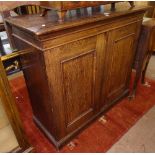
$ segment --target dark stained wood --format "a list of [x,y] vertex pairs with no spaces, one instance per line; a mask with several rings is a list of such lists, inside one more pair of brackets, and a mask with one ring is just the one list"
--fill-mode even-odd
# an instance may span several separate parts
[[[34,85],[34,89],[29,89],[29,92],[32,98],[31,99],[34,104],[35,102],[34,109],[34,115],[39,115],[39,121],[40,119],[42,123],[50,129],[51,124],[48,123],[50,122],[52,123],[51,117],[52,118],[50,114],[51,114],[50,103],[50,99],[47,82],[43,68],[44,66],[44,62],[42,59],[42,53],[39,51],[35,51],[35,49],[33,53],[33,49],[31,49],[30,53],[26,52],[28,53],[24,54],[21,56],[22,68],[24,70],[25,78],[28,82],[27,83],[28,88],[30,88],[31,85]],[[33,76],[33,82],[32,80],[30,81],[28,80],[30,75]],[[43,114],[46,113],[48,114],[48,117],[45,117],[47,116]],[[31,65],[29,68],[28,65],[31,64]],[[42,104],[38,104],[39,101]],[[37,95],[37,99],[36,97]],[[37,87],[38,86],[40,87]]]
[[136,93],[136,90],[138,82],[142,74],[142,76],[141,80],[142,84],[145,84],[145,76],[148,64],[152,54],[155,50],[155,19],[151,18],[147,18],[146,21],[143,22],[140,35],[137,48],[137,53],[135,58],[134,67],[136,70],[136,74],[133,87],[132,93],[131,97],[134,97]]
[[57,15],[53,11],[49,12],[47,16],[43,17],[33,15],[10,18],[6,19],[6,23],[10,25],[17,49],[28,51],[21,56],[22,65],[34,113],[34,120],[39,127],[52,142],[59,148],[74,136],[89,123],[114,104],[129,93],[128,83],[129,84],[135,50],[136,45],[142,20],[146,7],[142,8],[130,8],[112,11],[109,16],[106,16],[102,10],[92,12],[91,17],[86,10],[81,14],[66,17],[64,22],[59,23]]

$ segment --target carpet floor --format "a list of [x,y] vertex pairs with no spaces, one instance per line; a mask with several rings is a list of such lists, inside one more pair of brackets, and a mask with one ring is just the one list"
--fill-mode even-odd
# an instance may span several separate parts
[[137,95],[134,100],[130,101],[126,98],[123,99],[106,113],[104,114],[103,121],[97,120],[92,123],[72,140],[69,144],[65,145],[61,150],[57,151],[50,141],[43,134],[34,123],[32,119],[32,111],[24,78],[25,77],[21,76],[10,81],[11,88],[16,99],[17,106],[22,120],[25,131],[30,143],[34,147],[36,152],[41,153],[55,152],[59,152],[74,153],[72,152],[80,153],[89,152],[93,153],[98,152],[102,153],[108,151],[112,145],[116,143],[139,119],[151,108],[155,105],[155,81],[149,81],[152,87],[145,87],[139,84],[138,86]]

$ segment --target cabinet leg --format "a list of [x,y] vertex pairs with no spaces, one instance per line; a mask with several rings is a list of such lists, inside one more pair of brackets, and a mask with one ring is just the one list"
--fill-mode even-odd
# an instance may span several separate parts
[[111,6],[111,11],[115,11],[115,3],[112,3]]
[[[138,82],[140,78],[140,73],[136,73],[134,81],[133,87],[129,96],[128,97],[129,100],[131,100],[135,98],[136,94],[136,93]],[[137,72],[137,71],[136,70],[136,72]]]
[[129,96],[128,95],[129,100],[131,100],[135,98],[137,87],[139,81],[141,76],[142,64],[140,64],[139,64],[137,69],[136,67],[136,74],[134,80],[133,87]]
[[145,81],[145,76],[146,72],[149,62],[149,61],[151,57],[152,53],[150,51],[150,54],[148,55],[144,69],[141,68],[143,68],[142,65],[144,64],[139,64],[139,66],[136,70],[136,73],[134,81],[133,88],[130,95],[129,96],[130,101],[131,99],[135,98],[137,86],[138,84],[138,82],[141,76],[141,82],[144,86],[149,87],[151,86],[146,82]]
[[58,11],[57,14],[58,12],[59,22],[65,21],[64,20],[65,16],[67,12],[67,10],[62,10],[64,11]]
[[[152,54],[149,54],[147,58],[145,66],[142,72],[142,77],[141,82],[144,86],[146,82],[145,83],[145,78],[146,72],[149,62],[150,59]],[[150,53],[151,53],[151,52],[150,51]],[[147,84],[146,83],[146,85],[147,85]]]
[[135,7],[134,2],[135,1],[128,1],[131,7]]

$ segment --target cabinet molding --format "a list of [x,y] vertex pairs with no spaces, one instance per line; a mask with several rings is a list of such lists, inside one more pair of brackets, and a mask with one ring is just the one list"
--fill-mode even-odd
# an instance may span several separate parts
[[[48,17],[29,16],[6,19],[6,22],[10,25],[17,48],[21,50],[28,49],[32,52],[21,55],[21,61],[32,105],[34,117],[34,121],[45,134],[54,144],[58,149],[62,146],[78,133],[91,122],[106,111],[119,100],[128,95],[130,78],[135,53],[135,49],[137,42],[144,13],[147,8],[130,8],[129,10],[117,11],[112,12],[108,17],[99,12],[96,14],[89,17],[85,15],[75,18],[67,17],[66,22],[60,23],[57,22],[57,16],[51,15],[53,19]],[[43,22],[48,27],[39,27]]]

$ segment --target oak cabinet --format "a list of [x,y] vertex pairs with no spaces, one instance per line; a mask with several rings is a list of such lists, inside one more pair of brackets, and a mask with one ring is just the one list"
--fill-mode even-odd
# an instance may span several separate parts
[[109,17],[105,16],[102,14],[95,14],[89,17],[84,15],[74,18],[68,17],[64,23],[57,23],[54,15],[49,17],[48,16],[42,17],[34,15],[10,18],[6,19],[6,22],[9,26],[17,48],[22,50],[21,61],[26,82],[28,89],[34,116],[34,121],[50,140],[58,147],[63,145],[80,131],[85,126],[101,114],[117,101],[129,94],[129,86],[131,71],[135,53],[135,49],[144,12],[145,12],[146,8],[135,8],[137,7],[123,11],[113,11]]

